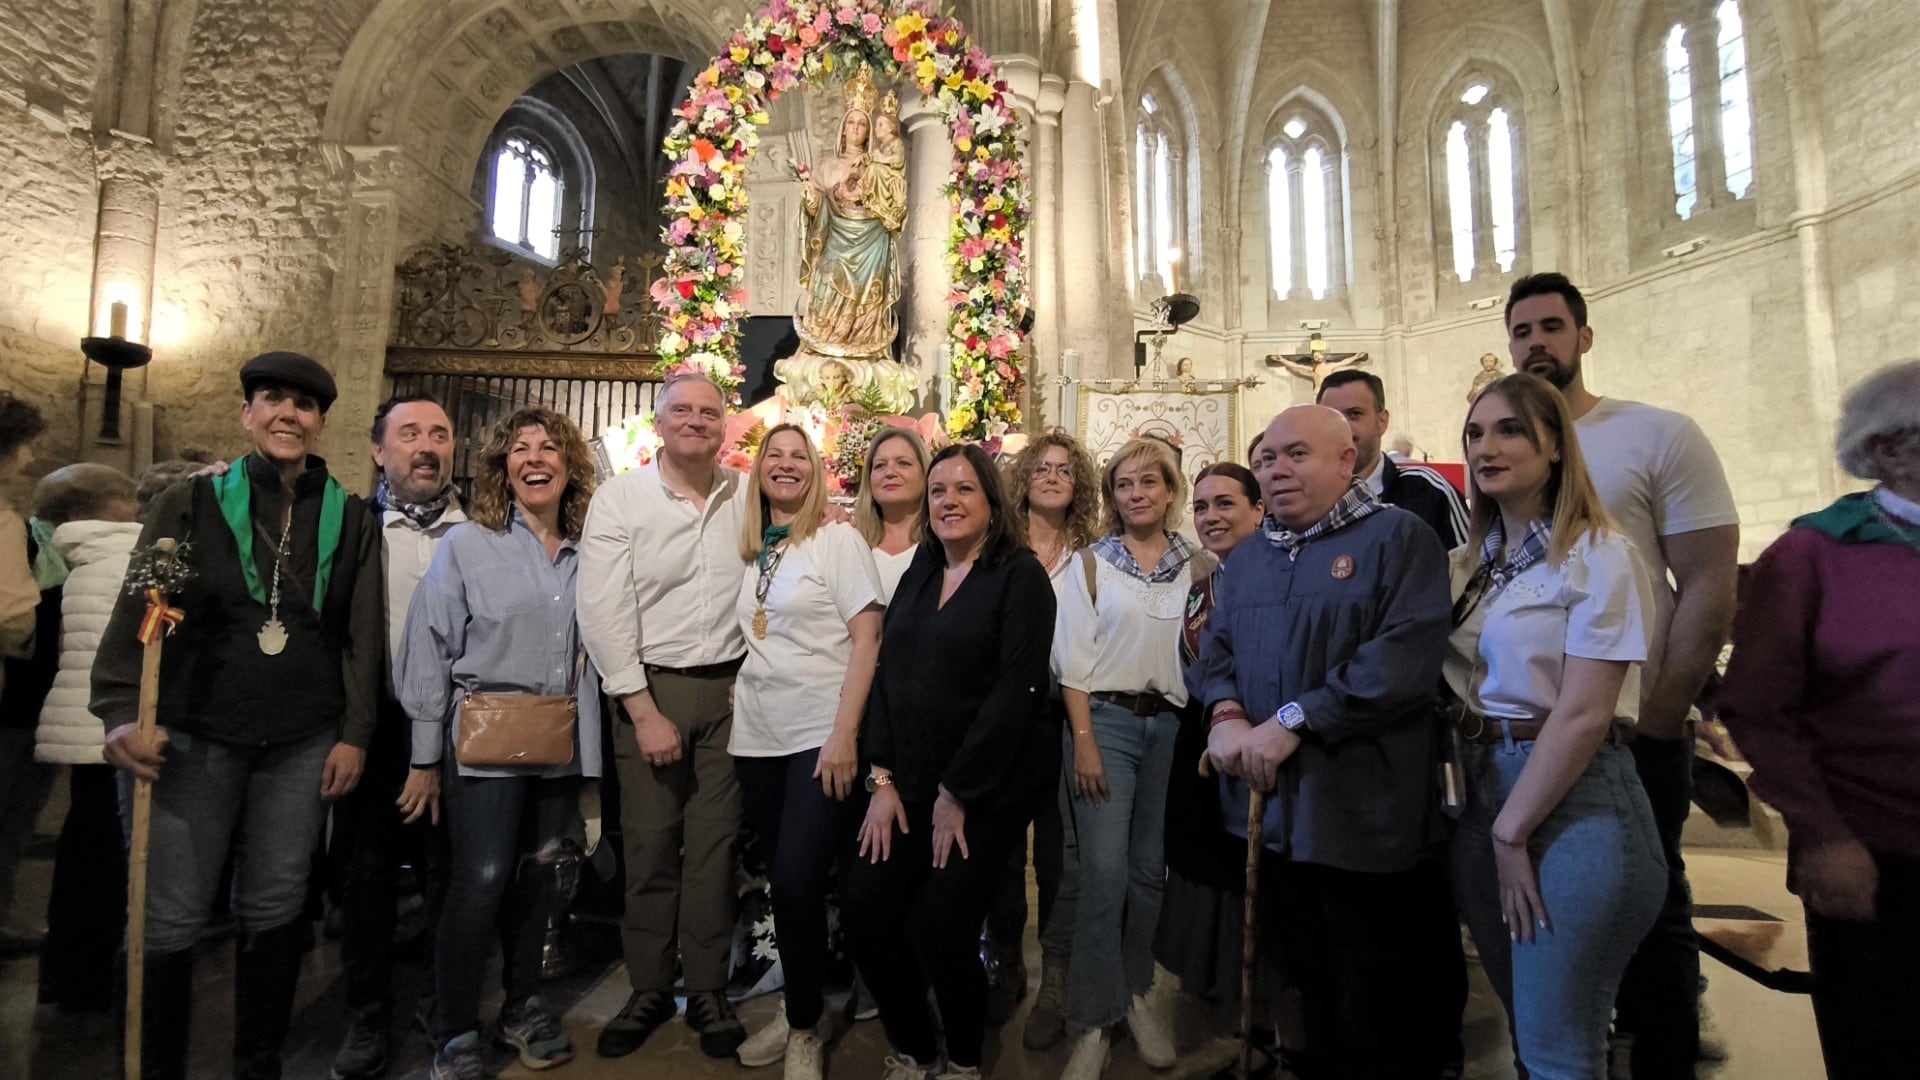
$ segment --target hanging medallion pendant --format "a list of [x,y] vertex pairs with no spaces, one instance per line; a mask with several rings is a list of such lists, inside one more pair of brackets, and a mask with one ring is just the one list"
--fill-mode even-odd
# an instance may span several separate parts
[[266,655],[272,656],[280,654],[286,646],[288,639],[287,631],[275,616],[269,619],[260,629],[257,636],[260,649]]
[[765,607],[761,606],[756,611],[752,620],[752,631],[756,640],[764,640],[768,629],[768,617]]

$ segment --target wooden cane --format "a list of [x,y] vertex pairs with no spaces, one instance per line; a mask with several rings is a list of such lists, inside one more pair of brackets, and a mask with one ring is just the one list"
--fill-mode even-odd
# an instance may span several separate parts
[[[1241,1041],[1238,1076],[1252,1077],[1255,1048],[1253,1027],[1255,974],[1258,956],[1258,926],[1256,918],[1260,856],[1263,845],[1264,816],[1267,797],[1265,792],[1252,790],[1250,785],[1244,888],[1239,1029]],[[1213,776],[1209,753],[1203,752],[1198,765],[1198,773],[1203,779]]]
[[[152,781],[136,776],[133,791],[129,867],[127,953],[127,991],[124,1062],[126,1080],[139,1080],[141,1073],[141,1047],[142,1037],[147,871],[150,838]],[[137,729],[140,745],[149,745],[157,725],[157,710],[162,649],[165,633],[155,632],[145,635],[138,705]],[[173,553],[175,540],[161,537],[153,546],[163,556]]]

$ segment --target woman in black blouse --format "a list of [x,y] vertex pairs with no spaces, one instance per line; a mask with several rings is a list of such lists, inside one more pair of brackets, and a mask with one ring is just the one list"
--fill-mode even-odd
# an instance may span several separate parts
[[1058,732],[1046,722],[1046,695],[1055,606],[1046,571],[1022,542],[1020,524],[1005,502],[997,469],[979,447],[951,446],[935,457],[928,475],[928,534],[887,610],[881,653],[861,738],[872,798],[860,833],[860,849],[843,898],[843,923],[855,959],[880,1005],[881,1018],[897,1056],[889,1058],[883,1080],[922,1080],[937,1064],[936,1027],[928,1002],[929,985],[938,1003],[948,1053],[941,1080],[978,1077],[984,1033],[985,977],[978,955],[977,934],[1013,845],[1022,844],[1032,800],[1055,780],[1044,751]]

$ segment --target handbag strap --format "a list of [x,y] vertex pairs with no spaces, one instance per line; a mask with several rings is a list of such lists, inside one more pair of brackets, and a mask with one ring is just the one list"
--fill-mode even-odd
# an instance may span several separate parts
[[567,696],[572,697],[576,696],[578,685],[583,675],[586,658],[586,652],[583,645],[576,645],[576,660],[569,681],[567,689]]

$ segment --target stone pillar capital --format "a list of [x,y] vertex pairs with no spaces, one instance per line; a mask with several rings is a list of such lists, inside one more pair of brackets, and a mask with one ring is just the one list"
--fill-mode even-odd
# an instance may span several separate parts
[[1042,124],[1057,124],[1065,102],[1066,80],[1057,75],[1043,74],[1040,79],[1036,101],[1036,114]]
[[105,182],[124,181],[157,188],[165,172],[165,159],[152,140],[140,135],[114,129],[93,133],[93,146],[97,178]]

